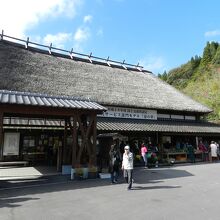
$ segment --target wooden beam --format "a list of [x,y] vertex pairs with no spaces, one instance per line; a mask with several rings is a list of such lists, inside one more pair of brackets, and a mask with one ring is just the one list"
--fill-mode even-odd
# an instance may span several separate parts
[[91,146],[90,142],[91,143],[90,139],[91,135],[93,122],[93,118],[91,116],[89,124],[86,128],[87,129],[85,133],[85,144],[86,144],[85,146],[87,149],[90,157],[92,154],[92,150]]
[[100,113],[103,111],[95,110],[86,110],[66,108],[44,107],[46,106],[40,107],[42,106],[30,106],[11,104],[0,104],[0,107],[4,113],[5,116],[27,116],[42,117],[42,115],[45,117],[50,118],[48,117],[55,118],[60,117],[65,118],[63,117],[69,116],[69,117],[79,112],[82,114],[89,114],[92,112]]
[[[93,122],[93,120],[92,116],[88,126],[87,125],[86,123],[86,127],[85,125],[84,127],[81,119],[79,115],[77,117],[78,124],[79,122],[79,127],[81,134],[82,139],[82,143],[80,147],[79,146],[79,150],[77,156],[77,161],[79,164],[82,154],[82,153],[85,147],[88,152],[89,159],[90,158],[92,154],[91,144],[89,143],[91,143],[90,139],[91,135],[91,131]],[[87,121],[85,122],[87,123]]]
[[79,129],[81,133],[81,135],[82,141],[80,147],[79,145],[79,149],[76,157],[77,163],[81,164],[80,163],[80,159],[81,159],[82,152],[85,146],[85,131],[83,125],[81,121],[81,119],[79,115],[78,116],[77,114],[76,119],[79,125]]

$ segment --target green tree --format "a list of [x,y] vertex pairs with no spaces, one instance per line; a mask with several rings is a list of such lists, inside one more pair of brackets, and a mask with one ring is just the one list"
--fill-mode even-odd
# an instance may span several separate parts
[[213,64],[219,65],[220,63],[220,46],[218,46],[216,53],[212,61]]
[[190,63],[191,61],[192,70],[194,70],[200,65],[201,57],[200,57],[196,55],[195,57],[192,57]]
[[218,42],[211,42],[210,45],[210,50],[211,58],[213,59],[216,53],[217,49],[219,45]]
[[165,72],[161,75],[161,79],[163,79],[168,83],[175,87],[184,93],[190,96],[197,101],[206,105],[213,109],[213,112],[208,115],[207,118],[209,120],[214,120],[220,123],[220,83],[219,85],[220,79],[220,71],[219,67],[220,63],[220,44],[213,42],[210,43],[208,42],[204,49],[203,53],[203,57],[197,56],[192,57],[191,60],[186,63],[181,65],[181,66],[171,70],[167,73]]
[[201,62],[202,67],[208,67],[212,60],[212,55],[210,47],[210,43],[208,41],[207,44],[205,48],[204,47],[203,56]]
[[158,77],[164,81],[167,81],[167,72],[165,70],[164,72],[161,76],[161,74],[158,74]]

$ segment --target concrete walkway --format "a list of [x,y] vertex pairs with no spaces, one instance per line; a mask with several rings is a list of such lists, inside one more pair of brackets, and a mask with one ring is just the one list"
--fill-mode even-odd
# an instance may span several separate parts
[[[32,179],[37,178],[45,176],[60,175],[61,175],[61,172],[57,172],[55,166],[38,166],[30,167],[32,166],[27,167],[19,166],[20,167],[12,166],[0,166],[0,180],[6,180],[23,179],[30,178],[28,179],[34,178]],[[191,164],[178,164],[174,166],[176,167],[187,166]],[[148,170],[152,170],[154,169],[150,169]],[[204,164],[206,163],[201,163]],[[195,164],[198,165],[200,164]],[[141,167],[137,168],[138,169]]]
[[15,179],[34,178],[38,178],[42,176],[57,175],[61,174],[60,173],[56,171],[56,167],[43,166],[29,167],[14,167],[10,166],[12,167],[0,167],[0,180],[11,180]]
[[191,164],[178,166],[148,169],[138,168],[134,170],[134,182],[132,190],[126,191],[127,186],[121,178],[118,184],[111,184],[110,180],[102,179],[75,181],[65,180],[59,176],[50,176],[54,181],[43,181],[46,177],[39,178],[38,184],[24,185],[18,185],[13,181],[0,181],[1,182],[6,182],[7,186],[11,184],[10,188],[0,189],[0,219],[9,220],[30,220],[49,219],[58,220],[62,219],[67,220],[71,219],[88,220],[95,220],[99,219],[112,220],[129,220],[127,219],[150,220],[219,220],[220,176],[220,163],[215,163],[211,164]]

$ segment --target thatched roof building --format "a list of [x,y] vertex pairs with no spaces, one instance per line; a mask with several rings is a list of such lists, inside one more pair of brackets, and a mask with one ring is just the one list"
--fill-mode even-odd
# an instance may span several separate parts
[[[0,161],[4,156],[4,152],[1,148],[1,140],[4,140],[3,135],[12,130],[21,134],[21,143],[25,143],[30,139],[37,140],[36,142],[42,145],[44,137],[50,140],[57,138],[63,141],[63,161],[70,162],[69,154],[73,155],[72,160],[73,168],[83,158],[82,154],[84,147],[88,152],[90,162],[94,162],[96,147],[96,136],[98,135],[102,151],[102,158],[108,158],[111,139],[105,137],[116,133],[132,144],[134,140],[154,142],[163,153],[163,145],[169,142],[171,149],[177,141],[189,142],[197,146],[201,137],[208,140],[218,140],[220,132],[220,126],[200,120],[203,116],[213,110],[193,100],[161,80],[150,72],[145,70],[138,65],[136,66],[107,59],[98,58],[90,55],[77,54],[70,51],[62,50],[49,46],[45,46],[34,43],[13,38],[0,34],[0,100],[2,105],[0,111]],[[71,154],[67,146],[68,132],[72,132],[73,139],[72,150],[73,154]],[[16,155],[20,158],[24,159],[23,155],[17,150]],[[78,100],[82,100],[81,107],[77,111],[78,105]],[[61,153],[59,157],[59,168],[61,164]],[[59,111],[57,106],[65,107]],[[33,149],[38,153],[37,145]],[[26,149],[24,144],[19,149]],[[17,41],[12,43],[11,39]],[[28,130],[33,128],[34,132]],[[6,38],[11,38],[9,42]],[[187,156],[183,159],[187,161]]]
[[203,114],[211,112],[211,109],[195,101],[178,91],[176,89],[162,81],[157,77],[148,71],[140,71],[135,68],[123,68],[122,66],[110,65],[104,62],[93,61],[92,64],[89,60],[77,58],[72,59],[67,55],[59,55],[54,53],[50,54],[47,51],[29,47],[27,49],[22,45],[2,40],[0,42],[0,89],[28,92],[42,93],[50,95],[65,95],[83,98],[88,98],[103,105],[151,109],[177,111]]

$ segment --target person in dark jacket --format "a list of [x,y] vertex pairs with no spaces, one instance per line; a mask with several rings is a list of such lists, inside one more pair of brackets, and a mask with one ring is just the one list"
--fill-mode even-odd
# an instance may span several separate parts
[[109,153],[109,171],[111,175],[111,182],[113,183],[117,183],[118,178],[119,174],[119,168],[121,160],[120,152],[119,151],[116,146],[116,145],[112,144]]
[[188,156],[191,163],[195,163],[195,158],[194,147],[190,144],[187,143],[186,146],[187,144]]

